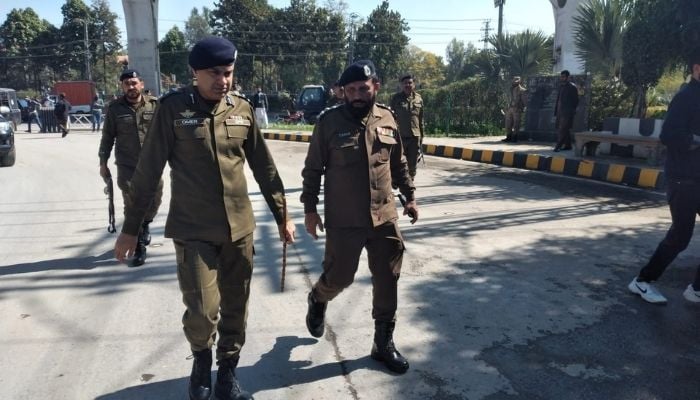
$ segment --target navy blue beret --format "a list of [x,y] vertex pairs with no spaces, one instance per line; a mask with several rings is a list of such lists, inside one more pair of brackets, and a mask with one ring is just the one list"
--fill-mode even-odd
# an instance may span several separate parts
[[357,81],[365,81],[371,78],[377,78],[376,69],[372,61],[368,60],[360,60],[355,62],[345,69],[338,82],[342,87],[349,83]]
[[119,79],[121,81],[128,79],[141,77],[141,76],[138,71],[137,71],[133,69],[126,69],[122,71],[122,72]]
[[190,52],[188,61],[190,66],[195,70],[200,70],[220,66],[234,64],[237,56],[237,50],[234,44],[228,40],[220,37],[213,36],[202,39],[195,44]]

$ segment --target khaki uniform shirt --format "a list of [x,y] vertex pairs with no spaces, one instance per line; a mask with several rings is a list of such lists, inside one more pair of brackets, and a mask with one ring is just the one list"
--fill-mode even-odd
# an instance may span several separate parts
[[255,223],[243,168],[246,160],[278,225],[283,223],[284,188],[280,177],[254,117],[252,105],[244,98],[230,94],[216,104],[207,103],[191,85],[182,90],[163,97],[154,117],[151,129],[142,148],[142,154],[131,182],[131,193],[134,200],[134,213],[126,215],[122,232],[136,235],[144,215],[152,199],[166,162],[171,167],[171,202],[164,235],[176,239],[218,242],[235,241],[253,232]]
[[390,106],[394,112],[397,120],[401,137],[423,137],[423,127],[424,123],[423,116],[423,101],[421,95],[415,92],[408,96],[403,91],[394,94],[391,99]]
[[510,98],[509,107],[517,109],[520,112],[522,112],[526,106],[527,98],[526,89],[520,85],[516,85],[511,87],[510,94]]
[[302,173],[303,187],[301,198],[306,213],[316,212],[321,184],[321,176],[325,174],[324,187],[324,200],[325,226],[330,228],[345,227],[375,227],[398,218],[391,184],[393,180],[409,201],[413,200],[415,188],[410,178],[395,120],[390,108],[375,104],[364,121],[352,116],[344,106],[338,106],[328,109],[319,116],[319,120],[315,126]]
[[141,102],[133,105],[123,96],[109,104],[106,113],[98,156],[101,164],[106,164],[110,156],[112,149],[116,141],[115,157],[117,165],[132,168],[136,167],[143,142],[150,127],[157,104],[157,97],[143,95]]

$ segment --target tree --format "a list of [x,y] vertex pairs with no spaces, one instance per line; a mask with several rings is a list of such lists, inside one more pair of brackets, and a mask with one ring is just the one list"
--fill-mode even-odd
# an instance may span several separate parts
[[202,7],[202,11],[201,15],[196,7],[191,10],[189,18],[185,23],[185,30],[184,34],[187,46],[191,48],[198,41],[206,37],[211,36],[212,30],[209,22],[211,18],[211,10],[206,7]]
[[187,82],[189,78],[189,71],[187,58],[188,48],[186,42],[186,38],[182,31],[181,32],[177,26],[173,26],[166,34],[159,43],[159,52],[161,68],[161,73],[169,76],[176,75],[174,81],[179,82]]
[[99,56],[101,59],[94,57],[93,80],[100,86],[101,83],[102,93],[115,92],[119,89],[116,84],[121,67],[115,62],[117,54],[121,51],[122,48],[120,43],[121,33],[117,26],[117,14],[111,11],[107,0],[93,0],[91,7],[91,14],[93,18],[90,25],[89,32],[92,32],[92,43],[95,49],[92,53],[93,56]]
[[443,63],[442,58],[430,52],[424,51],[414,45],[407,46],[399,64],[401,69],[400,75],[407,73],[414,75],[420,89],[429,88],[434,88],[442,85],[445,79],[445,67]]
[[529,76],[544,72],[549,70],[551,65],[551,56],[553,39],[540,31],[535,32],[528,29],[522,32],[514,34],[496,35],[490,37],[489,42],[494,48],[494,54],[498,62],[498,66],[502,72],[508,76],[521,76],[524,81]]
[[409,41],[405,33],[409,30],[408,25],[403,19],[399,12],[389,10],[389,0],[384,0],[369,16],[366,22],[362,25],[357,33],[357,40],[355,44],[355,59],[369,59],[373,61],[378,71],[379,76],[385,80],[396,79],[399,73],[399,67],[398,63],[401,55]]
[[447,82],[453,82],[461,79],[463,71],[467,61],[467,54],[464,42],[453,38],[448,45],[446,49],[446,61],[447,63],[445,71],[445,77]]
[[30,73],[38,70],[37,66],[43,62],[33,53],[37,50],[36,46],[38,38],[47,31],[50,25],[46,20],[41,20],[31,7],[25,9],[12,9],[4,22],[0,27],[0,37],[2,37],[2,47],[3,65],[6,72],[3,84],[11,87],[22,88],[29,87],[31,77],[36,82],[37,78],[36,74]]
[[79,74],[71,71],[81,71],[82,76],[86,76],[85,56],[85,52],[90,50],[85,48],[84,43],[84,25],[82,21],[87,21],[88,25],[88,43],[95,34],[94,30],[89,29],[94,17],[91,14],[90,8],[81,0],[67,0],[65,4],[60,8],[63,16],[63,22],[60,30],[60,34],[63,39],[64,44],[61,49],[61,59],[68,69],[63,71],[64,78],[71,79],[77,78]]
[[622,51],[623,35],[628,23],[628,17],[633,0],[591,0],[580,5],[578,15],[573,19],[574,29],[574,39],[576,46],[575,56],[585,63],[588,72],[606,77],[615,77],[619,76],[622,60]]

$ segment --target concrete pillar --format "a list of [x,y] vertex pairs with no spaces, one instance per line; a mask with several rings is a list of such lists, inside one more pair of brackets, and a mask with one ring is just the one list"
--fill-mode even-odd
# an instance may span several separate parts
[[586,0],[550,0],[553,8],[555,23],[555,31],[553,57],[554,61],[553,68],[553,72],[557,73],[565,69],[570,71],[572,75],[585,73],[585,65],[575,55],[574,29],[573,20],[578,12],[578,6]]
[[158,52],[158,0],[122,0],[127,32],[127,48],[129,63],[129,67],[137,70],[143,75],[145,88],[150,89],[152,94],[156,96],[160,96],[160,68]]

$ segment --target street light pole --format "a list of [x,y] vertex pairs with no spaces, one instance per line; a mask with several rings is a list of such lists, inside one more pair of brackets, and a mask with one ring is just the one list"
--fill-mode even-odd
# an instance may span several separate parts
[[90,58],[89,50],[88,31],[88,23],[86,19],[77,18],[73,20],[77,22],[82,22],[84,25],[84,47],[85,61],[87,80],[90,81],[92,80],[90,64],[89,58]]

